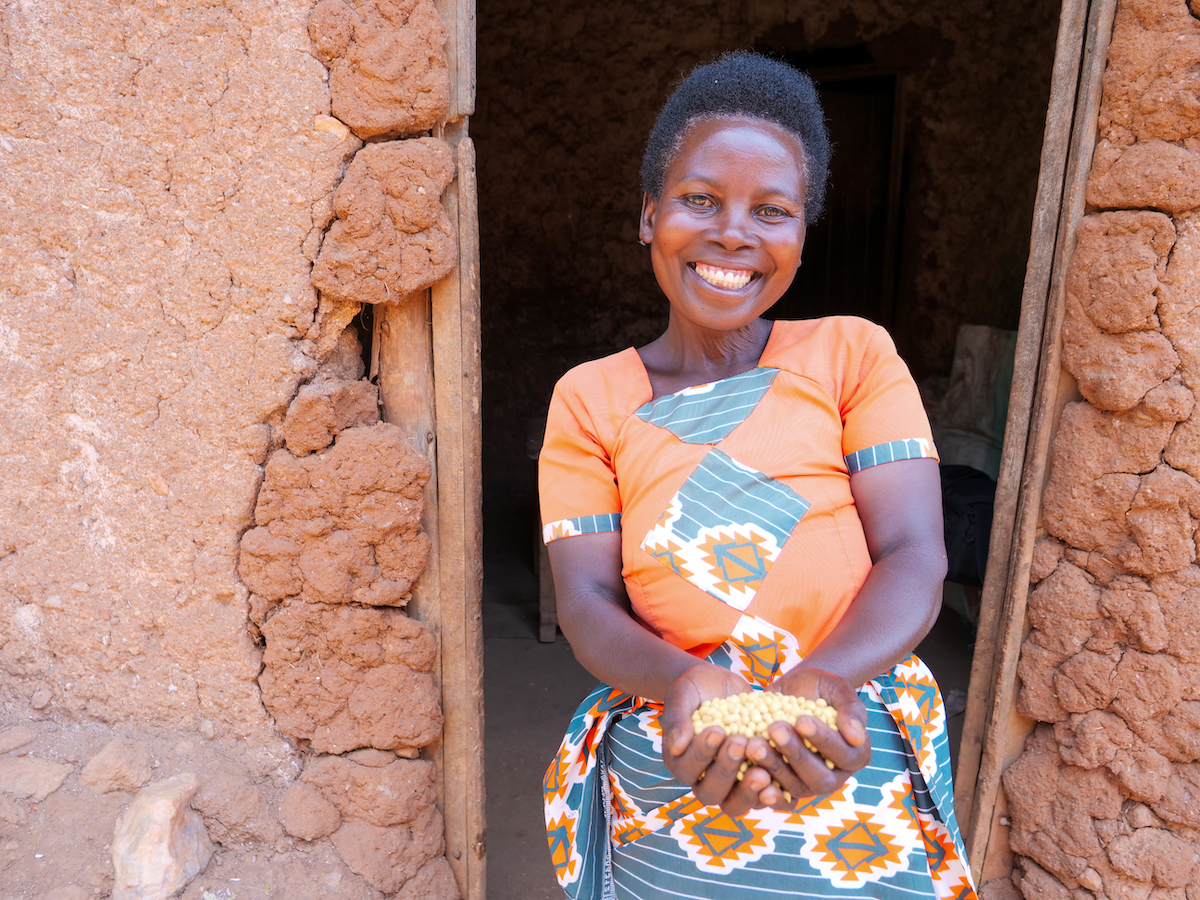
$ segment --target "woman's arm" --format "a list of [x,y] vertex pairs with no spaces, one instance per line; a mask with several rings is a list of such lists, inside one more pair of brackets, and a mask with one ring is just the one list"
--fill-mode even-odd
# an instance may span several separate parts
[[653,700],[663,700],[680,715],[680,724],[664,734],[664,760],[669,770],[679,781],[692,786],[702,803],[721,806],[734,815],[761,804],[759,794],[771,781],[761,770],[739,782],[738,771],[746,756],[747,739],[740,735],[727,736],[712,727],[695,740],[689,716],[704,700],[734,695],[751,689],[747,681],[719,666],[699,659],[652,633],[634,619],[621,575],[621,536],[616,533],[573,536],[550,543],[548,550],[554,576],[559,623],[578,661],[593,675],[617,689]]
[[574,536],[551,542],[548,549],[554,580],[559,624],[580,664],[600,680],[623,691],[654,700],[661,700],[683,672],[702,661],[659,637],[634,620],[621,572],[621,534],[615,532]]
[[869,574],[844,616],[825,639],[807,656],[801,665],[835,673],[857,687],[905,659],[932,627],[940,610],[942,583],[947,570],[943,530],[939,466],[935,459],[913,459],[873,466],[851,476],[850,485],[873,564]]
[[[822,771],[819,756],[806,749],[786,752],[787,764],[763,740],[751,741],[746,755],[784,785],[786,775],[795,774],[812,794],[826,794],[835,774],[854,772],[869,761],[870,749],[865,730],[865,711],[856,693],[841,690],[842,684],[861,685],[905,659],[934,624],[941,604],[941,586],[947,570],[943,533],[939,467],[935,459],[913,459],[874,466],[851,475],[850,484],[873,564],[867,577],[842,619],[802,663],[773,683],[768,689],[811,698],[823,696],[839,711],[837,732],[812,717],[799,720],[796,730],[817,747],[821,757],[836,762],[836,772]],[[771,734],[778,747],[789,730],[776,722]],[[770,791],[763,791],[763,802],[772,802]]]

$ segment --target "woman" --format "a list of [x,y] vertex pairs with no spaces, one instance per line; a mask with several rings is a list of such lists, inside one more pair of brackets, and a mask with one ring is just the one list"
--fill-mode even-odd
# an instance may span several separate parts
[[[649,140],[642,170],[644,199],[639,232],[670,308],[668,328],[655,342],[577,367],[561,379],[552,401],[539,469],[542,509],[562,628],[580,662],[603,682],[578,710],[544,784],[549,843],[559,881],[572,898],[832,896],[974,898],[953,813],[944,713],[931,673],[911,652],[936,619],[945,568],[937,461],[915,385],[883,329],[847,316],[773,324],[761,317],[792,283],[808,223],[821,212],[830,148],[812,81],[780,62],[738,52],[694,71],[667,100]],[[771,724],[768,740],[727,735],[715,725],[694,735],[690,717],[703,701],[755,689],[825,700],[838,711],[836,730],[812,718]]]

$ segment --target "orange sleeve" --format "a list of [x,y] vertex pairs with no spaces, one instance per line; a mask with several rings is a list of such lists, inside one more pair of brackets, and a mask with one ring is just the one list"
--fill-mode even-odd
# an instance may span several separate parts
[[884,329],[873,326],[866,340],[857,369],[846,372],[840,403],[843,426],[843,454],[850,474],[882,463],[915,458],[938,458],[928,420],[915,383],[906,365],[897,353],[891,338]]
[[539,494],[545,543],[580,534],[620,531],[621,501],[610,455],[611,427],[607,427],[607,407],[603,390],[584,394],[589,379],[574,369],[557,384],[550,404],[545,436],[539,459]]

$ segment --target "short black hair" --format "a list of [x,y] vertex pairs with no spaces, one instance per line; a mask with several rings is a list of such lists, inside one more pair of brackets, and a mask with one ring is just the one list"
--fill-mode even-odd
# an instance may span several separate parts
[[699,120],[739,116],[761,119],[776,124],[795,136],[802,146],[805,181],[805,214],[809,223],[816,222],[823,208],[831,149],[822,108],[812,79],[785,62],[747,51],[735,51],[724,54],[714,61],[696,68],[681,81],[662,108],[648,139],[641,167],[642,189],[656,199],[662,194],[667,170],[679,151],[688,128]]

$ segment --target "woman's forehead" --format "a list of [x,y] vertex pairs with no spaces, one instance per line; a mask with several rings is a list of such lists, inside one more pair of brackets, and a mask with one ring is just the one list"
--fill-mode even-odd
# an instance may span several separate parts
[[752,156],[761,162],[773,163],[787,169],[794,169],[804,181],[805,162],[802,144],[792,132],[773,122],[746,116],[723,116],[698,119],[689,123],[682,135],[677,150],[668,166],[667,176],[670,181],[703,174],[693,169],[735,164],[743,158]]

